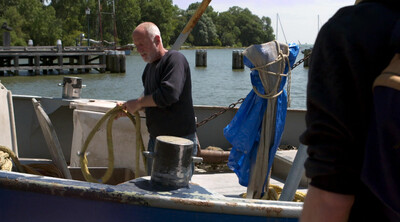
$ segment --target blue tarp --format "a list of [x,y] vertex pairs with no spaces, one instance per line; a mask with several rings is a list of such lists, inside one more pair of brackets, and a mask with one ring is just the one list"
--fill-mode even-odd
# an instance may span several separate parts
[[[257,96],[255,92],[251,90],[240,107],[237,113],[229,124],[224,129],[224,135],[231,144],[233,146],[228,160],[228,167],[236,173],[239,179],[239,183],[243,186],[248,186],[249,181],[251,164],[256,161],[257,150],[260,139],[260,135],[263,117],[267,106],[268,100]],[[271,169],[273,160],[281,138],[285,123],[287,104],[287,94],[285,90],[278,98],[277,102],[276,127],[273,146],[269,151],[268,172]],[[250,72],[251,82],[261,94],[266,94],[262,84],[257,69]],[[292,67],[299,52],[299,46],[294,43],[289,44],[289,58],[290,66]],[[244,56],[244,64],[250,68],[254,68],[254,66],[246,56]],[[283,77],[279,89],[279,91],[283,89],[286,82],[286,77]],[[288,73],[288,67],[286,67],[284,73]]]

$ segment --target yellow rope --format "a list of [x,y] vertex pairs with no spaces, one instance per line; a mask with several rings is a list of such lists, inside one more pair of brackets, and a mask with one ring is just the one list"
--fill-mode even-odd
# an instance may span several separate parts
[[[279,186],[270,184],[269,186],[268,193],[265,193],[263,197],[260,199],[269,200],[279,200],[279,198],[282,192],[282,188]],[[305,193],[298,191],[295,194],[294,199],[291,201],[298,202],[304,202],[306,195]],[[244,193],[240,195],[241,197],[246,198],[247,194],[245,193]]]
[[[80,153],[80,161],[81,169],[86,181],[100,183],[105,183],[111,178],[114,167],[114,155],[113,151],[112,130],[112,125],[115,118],[119,112],[125,112],[128,117],[132,122],[135,126],[136,132],[136,160],[135,177],[139,176],[139,155],[143,153],[144,149],[143,142],[140,130],[140,117],[137,111],[134,118],[128,111],[123,110],[121,106],[116,106],[116,107],[107,112],[97,123],[88,136],[84,144]],[[99,129],[100,127],[108,118],[107,127],[107,136],[108,158],[108,168],[106,172],[102,178],[98,179],[94,178],[90,173],[88,167],[88,161],[86,155],[86,151],[90,142],[93,138],[95,134]],[[146,165],[145,159],[143,156],[144,165]]]
[[2,151],[0,151],[0,170],[7,171],[11,171],[13,165],[9,154]]
[[[5,146],[0,145],[0,151],[4,152],[4,153],[8,154],[9,158],[10,156],[13,162],[14,162],[16,166],[20,173],[21,172],[26,173],[25,169],[22,166],[19,161],[17,157],[10,149]],[[11,171],[11,170],[12,169],[8,170]]]
[[[25,165],[21,164],[17,157],[12,150],[5,146],[0,145],[0,170],[10,171],[12,170],[12,162],[14,162],[14,163],[17,168],[19,172],[32,174],[44,176],[49,176],[62,178],[64,176],[63,175],[59,169],[53,164],[48,164],[36,163]],[[10,157],[13,161],[11,162]]]

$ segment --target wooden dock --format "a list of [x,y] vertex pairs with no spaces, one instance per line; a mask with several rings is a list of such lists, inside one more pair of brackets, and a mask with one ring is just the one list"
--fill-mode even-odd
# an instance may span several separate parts
[[57,74],[64,74],[64,72],[81,74],[88,73],[92,70],[96,70],[100,73],[104,73],[108,71],[120,73],[121,72],[125,72],[125,54],[119,53],[112,53],[112,51],[107,51],[101,47],[74,46],[68,47],[63,47],[60,45],[56,46],[6,46],[0,47],[0,76],[11,75],[19,75],[21,71],[28,71],[28,75],[54,74],[55,70]]

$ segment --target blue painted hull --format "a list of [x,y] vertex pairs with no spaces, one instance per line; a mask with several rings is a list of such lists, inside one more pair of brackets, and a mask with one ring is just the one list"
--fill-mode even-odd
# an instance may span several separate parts
[[201,222],[210,221],[226,222],[243,221],[257,221],[270,222],[297,221],[297,219],[291,218],[270,218],[255,216],[224,214],[190,211],[152,207],[137,205],[131,205],[112,202],[98,201],[68,197],[52,196],[38,193],[1,189],[0,194],[1,199],[6,201],[2,201],[0,207],[2,210],[2,221],[55,221],[59,222],[84,221],[141,221],[145,222],[154,221],[174,222],[179,221],[189,221],[193,222],[197,221]]
[[2,221],[192,221],[227,221],[231,222],[238,221],[298,221],[297,217],[301,211],[301,204],[288,202],[278,205],[268,201],[258,201],[234,198],[217,197],[200,186],[191,184],[189,188],[185,188],[157,191],[151,185],[148,180],[141,178],[124,183],[116,186],[53,178],[35,176],[17,173],[0,172],[0,208]]

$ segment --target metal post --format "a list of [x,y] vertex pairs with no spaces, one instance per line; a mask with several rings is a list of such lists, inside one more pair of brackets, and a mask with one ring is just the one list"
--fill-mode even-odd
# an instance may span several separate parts
[[90,8],[88,8],[90,7],[86,8],[85,13],[86,11],[87,23],[88,27],[87,38],[87,45],[90,46],[90,36],[89,32],[90,33],[89,18],[90,12]]
[[299,145],[297,153],[290,170],[285,183],[280,197],[279,200],[284,201],[292,201],[294,198],[297,189],[299,185],[304,172],[305,171],[304,166],[305,161],[308,157],[307,152],[307,146],[302,144]]

